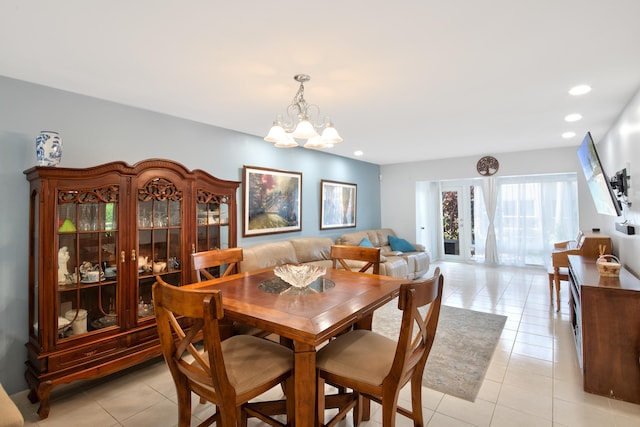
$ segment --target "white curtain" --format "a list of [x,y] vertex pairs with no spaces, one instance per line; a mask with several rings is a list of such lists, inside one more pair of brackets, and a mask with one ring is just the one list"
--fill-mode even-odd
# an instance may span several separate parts
[[441,243],[442,235],[442,229],[440,217],[440,203],[438,186],[438,182],[416,182],[416,243],[422,244],[431,255],[432,261],[442,257]]
[[488,219],[484,259],[485,263],[493,265],[498,263],[498,255],[496,242],[495,225],[494,226],[498,194],[496,178],[492,176],[484,179],[482,183],[483,200],[485,205],[487,221]]
[[[554,242],[572,239],[578,234],[578,207],[576,173],[557,174],[495,178],[495,183],[485,181],[479,188],[484,196],[475,198],[475,208],[476,252],[480,260],[484,255],[486,263],[491,263],[494,256],[493,261],[503,265],[546,265]],[[491,229],[490,212],[495,211],[494,225],[496,249],[495,255],[490,253],[491,238],[489,234]],[[492,201],[496,203],[495,207],[490,206]]]

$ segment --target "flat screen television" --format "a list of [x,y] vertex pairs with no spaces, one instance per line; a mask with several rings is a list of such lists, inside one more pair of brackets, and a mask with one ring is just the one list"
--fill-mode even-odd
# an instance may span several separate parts
[[598,213],[613,216],[620,216],[622,213],[621,206],[604,171],[593,140],[588,131],[578,150],[578,155],[591,195]]

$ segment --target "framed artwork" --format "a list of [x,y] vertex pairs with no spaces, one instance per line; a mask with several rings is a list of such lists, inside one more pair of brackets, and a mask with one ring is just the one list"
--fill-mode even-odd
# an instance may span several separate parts
[[320,229],[328,229],[356,227],[357,185],[349,183],[321,180],[321,220]]
[[301,205],[302,173],[285,171],[249,166],[243,166],[243,237],[297,231],[301,231]]

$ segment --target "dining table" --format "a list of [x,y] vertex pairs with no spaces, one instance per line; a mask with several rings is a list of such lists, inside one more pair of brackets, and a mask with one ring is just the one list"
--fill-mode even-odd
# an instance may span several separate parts
[[295,409],[293,425],[307,427],[316,425],[316,349],[333,337],[350,327],[371,329],[373,312],[397,296],[401,285],[406,279],[327,268],[326,273],[304,289],[290,286],[276,275],[273,267],[261,269],[187,285],[184,288],[207,290],[219,290],[222,295],[224,315],[230,320],[240,322],[263,330],[278,335],[282,341],[292,346],[294,353],[294,393]]

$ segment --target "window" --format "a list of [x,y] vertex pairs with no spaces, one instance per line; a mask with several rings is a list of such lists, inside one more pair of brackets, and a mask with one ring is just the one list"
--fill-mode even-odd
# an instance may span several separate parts
[[[502,177],[496,177],[495,181],[497,197],[494,224],[498,264],[519,265],[548,265],[550,252],[554,242],[573,238],[578,233],[578,209],[576,173]],[[486,250],[485,244],[489,226],[484,197],[477,197],[475,214],[476,228],[476,253],[484,254]],[[482,187],[478,187],[478,191],[483,191]]]

